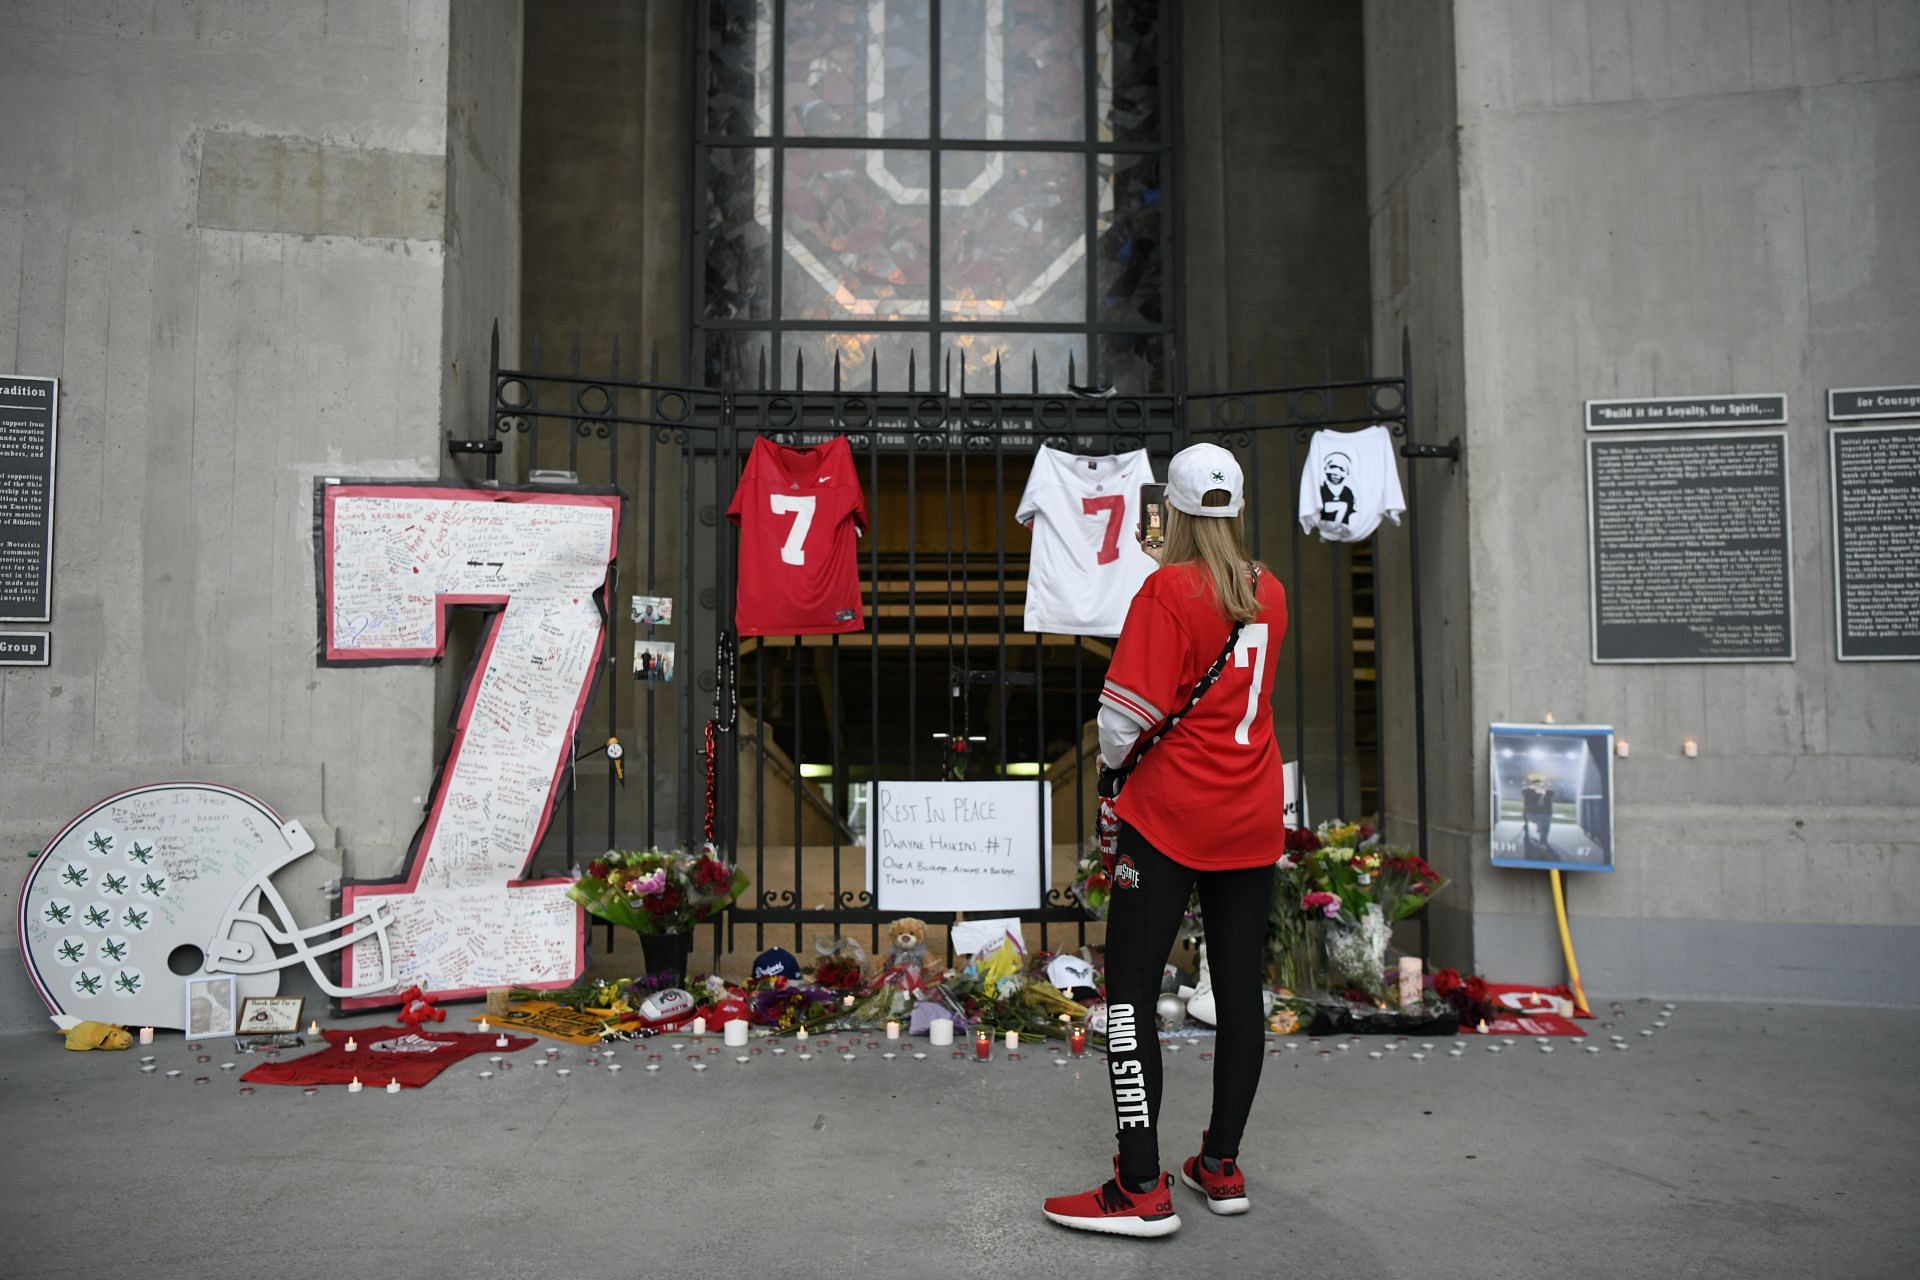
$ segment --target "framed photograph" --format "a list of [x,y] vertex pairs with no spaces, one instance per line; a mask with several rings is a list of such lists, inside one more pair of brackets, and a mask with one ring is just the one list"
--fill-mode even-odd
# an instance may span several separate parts
[[636,641],[634,649],[634,679],[650,683],[671,683],[674,678],[674,646],[673,642]]
[[631,620],[635,625],[654,626],[663,626],[671,624],[673,615],[673,599],[668,597],[637,595],[631,599]]
[[269,1035],[294,1033],[299,1030],[301,1013],[305,997],[270,996],[242,998],[236,1032],[242,1035]]
[[186,1036],[192,1038],[231,1035],[236,1031],[236,978],[229,974],[189,977],[185,984],[185,1007],[183,1025]]
[[1613,783],[1614,733],[1611,726],[1582,726],[1491,724],[1491,858],[1495,866],[1588,871],[1613,871]]

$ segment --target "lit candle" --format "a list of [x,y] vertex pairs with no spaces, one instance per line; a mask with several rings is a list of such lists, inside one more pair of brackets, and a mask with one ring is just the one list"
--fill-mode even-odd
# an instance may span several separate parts
[[495,1043],[495,1047],[500,1048],[506,1048],[509,1042],[507,1035],[503,1032],[497,1036]]
[[796,1034],[796,1040],[804,1045],[809,1037],[809,1033],[805,1027],[800,1027]]
[[390,1078],[390,1082],[386,1089],[389,1094],[397,1094],[401,1092],[401,1087],[396,1078]]
[[1698,755],[1698,745],[1696,741],[1692,739],[1688,739],[1683,742],[1683,754],[1689,758],[1696,758]]
[[1488,1031],[1488,1025],[1484,1018],[1478,1022],[1477,1031],[1481,1034],[1486,1034]]
[[1086,1047],[1086,1030],[1082,1027],[1073,1027],[1070,1032],[1069,1041],[1072,1054],[1077,1057],[1084,1055]]
[[321,1035],[317,1020],[310,1020],[310,1023],[307,1034],[312,1037],[318,1038]]
[[350,1035],[344,1046],[345,1052],[352,1052],[358,1049],[357,1043]]
[[1020,1039],[1018,1030],[1010,1030],[1005,1033],[1005,1046],[1009,1051],[1018,1050]]
[[886,1024],[886,1038],[890,1041],[897,1041],[900,1037],[901,1031],[899,1022],[895,1020],[889,1020]]
[[143,1045],[150,1045],[154,1043],[155,1031],[153,1027],[149,1026],[145,1026],[140,1028],[138,1036],[138,1042]]
[[937,1018],[929,1023],[929,1041],[931,1045],[938,1047],[952,1046],[954,1039],[954,1022],[949,1018]]
[[977,1060],[985,1061],[990,1059],[991,1053],[991,1040],[988,1032],[984,1027],[976,1031],[975,1046]]
[[352,1079],[347,1087],[350,1093],[357,1093],[362,1091],[363,1086],[357,1076]]
[[849,993],[843,997],[842,1005],[845,1009],[850,1010],[854,1007],[855,999],[853,994]]
[[487,1018],[483,1016],[479,1023],[479,1032],[483,1034],[490,1030],[490,1024]]
[[697,1017],[693,1020],[692,1029],[692,1034],[697,1037],[705,1034],[707,1030],[707,1023],[705,1017]]

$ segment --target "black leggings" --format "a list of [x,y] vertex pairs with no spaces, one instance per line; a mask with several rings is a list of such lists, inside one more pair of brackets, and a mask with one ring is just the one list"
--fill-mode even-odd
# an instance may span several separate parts
[[1163,1072],[1155,1013],[1161,977],[1194,886],[1198,887],[1218,1022],[1214,1062],[1214,1092],[1205,1155],[1235,1157],[1257,1087],[1264,1055],[1263,967],[1274,875],[1273,866],[1204,873],[1171,860],[1128,823],[1121,826],[1108,922],[1106,955],[1108,1062],[1116,1115],[1121,1177],[1134,1185],[1159,1176],[1158,1127]]

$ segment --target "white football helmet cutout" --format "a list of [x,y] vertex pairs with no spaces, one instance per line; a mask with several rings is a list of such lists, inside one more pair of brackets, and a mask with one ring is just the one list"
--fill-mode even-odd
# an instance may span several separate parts
[[[167,783],[138,788],[101,801],[77,817],[50,843],[30,870],[21,896],[19,924],[22,953],[30,976],[52,1011],[126,1025],[183,1028],[186,981],[197,976],[232,974],[238,998],[277,994],[281,968],[303,963],[322,990],[333,996],[371,995],[393,986],[389,917],[378,902],[314,927],[301,929],[270,877],[315,847],[298,820],[286,822],[252,795],[207,783]],[[351,988],[335,982],[320,959],[363,940],[377,943],[382,962],[380,981]]]

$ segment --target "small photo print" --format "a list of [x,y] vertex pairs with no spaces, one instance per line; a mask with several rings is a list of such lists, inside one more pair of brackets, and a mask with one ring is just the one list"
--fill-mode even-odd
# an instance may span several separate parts
[[232,975],[190,977],[185,984],[184,1030],[189,1038],[218,1036],[233,1034],[236,1029],[236,982]]
[[672,623],[673,601],[670,597],[635,595],[631,602],[631,620],[634,625],[663,626]]
[[634,652],[634,678],[639,681],[669,683],[674,680],[675,646],[670,642],[636,641]]

